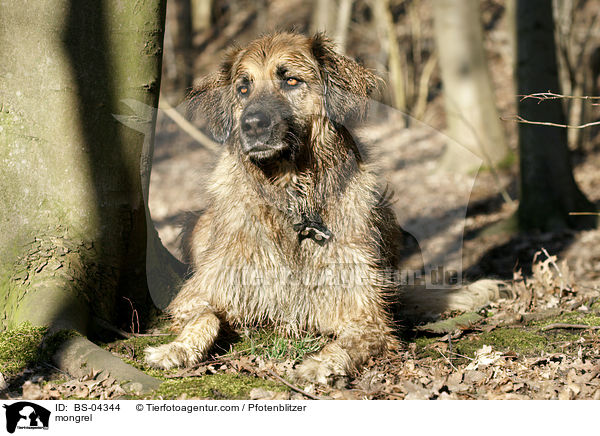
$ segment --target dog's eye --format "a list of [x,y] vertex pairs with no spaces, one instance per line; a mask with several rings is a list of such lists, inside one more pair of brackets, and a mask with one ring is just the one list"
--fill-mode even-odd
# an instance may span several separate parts
[[298,86],[301,82],[301,80],[294,77],[290,77],[285,80],[285,85],[288,87],[294,87]]
[[246,85],[240,85],[237,90],[240,95],[248,95],[249,91],[249,87]]

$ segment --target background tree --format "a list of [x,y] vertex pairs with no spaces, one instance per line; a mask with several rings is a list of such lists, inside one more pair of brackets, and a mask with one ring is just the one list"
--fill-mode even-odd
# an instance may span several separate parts
[[[132,2],[113,0],[39,0],[34,8],[25,8],[18,0],[3,0],[0,4],[0,50],[6,62],[0,63],[0,286],[1,329],[9,328],[25,321],[58,329],[74,329],[85,335],[100,325],[129,326],[135,309],[142,327],[149,319],[154,308],[147,284],[157,285],[159,293],[174,289],[180,266],[162,247],[149,218],[147,202],[155,112],[147,111],[145,120],[131,113],[131,101],[139,102],[142,107],[156,107],[158,102],[166,0],[143,0]],[[87,361],[109,370],[118,378],[139,381],[143,387],[156,387],[157,381],[132,369],[82,337],[67,342],[56,359],[63,367],[74,372],[81,371],[81,360],[85,354]],[[147,135],[125,126],[114,117],[122,113],[130,121],[146,126]],[[158,303],[164,305],[168,296]]]
[[314,0],[314,6],[310,26],[310,32],[326,32],[332,40],[336,43],[336,47],[339,52],[345,52],[348,30],[352,14],[353,0]]
[[437,0],[432,3],[434,11],[434,24],[436,44],[438,48],[443,87],[448,134],[464,147],[477,156],[467,153],[459,147],[449,147],[444,158],[444,166],[456,171],[468,171],[478,167],[481,158],[485,165],[493,166],[507,157],[508,149],[503,128],[495,104],[495,97],[488,69],[483,43],[483,36],[480,12],[480,2],[476,0]]
[[191,13],[192,29],[194,33],[200,33],[208,30],[211,24],[212,14],[212,0],[191,0]]
[[408,69],[403,61],[398,43],[392,14],[390,10],[389,0],[373,0],[373,13],[377,28],[380,38],[386,46],[387,61],[389,72],[389,85],[392,92],[392,104],[398,110],[406,112],[408,109],[406,92],[406,73]]
[[[567,143],[566,129],[521,123],[519,128],[520,174],[520,200],[518,214],[520,227],[526,230],[536,229],[546,231],[567,227],[576,228],[584,228],[596,225],[596,218],[592,216],[570,216],[568,212],[584,212],[595,211],[595,207],[582,193],[574,180],[570,155]],[[547,91],[560,92],[552,9],[552,2],[544,0],[517,0],[515,13],[517,40],[516,74],[518,94],[523,95]],[[565,118],[562,102],[558,100],[539,102],[533,99],[520,99],[518,105],[519,116],[527,120],[565,124]]]
[[[192,54],[194,30],[197,26],[206,25],[206,19],[210,25],[210,2],[185,0],[173,0],[168,3],[167,13],[169,17],[169,26],[166,30],[166,39],[165,43],[172,58],[166,62],[166,75],[172,88],[178,91],[172,99],[172,104],[178,104],[185,96],[192,84],[193,78],[193,72],[192,63],[194,58]],[[208,2],[208,11],[205,7]]]
[[312,16],[310,26],[310,30],[312,33],[319,32],[326,32],[330,33],[335,28],[337,4],[335,0],[314,0]]

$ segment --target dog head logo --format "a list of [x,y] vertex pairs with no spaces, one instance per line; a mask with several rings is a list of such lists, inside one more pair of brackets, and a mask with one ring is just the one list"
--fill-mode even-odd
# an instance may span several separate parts
[[29,402],[18,402],[11,405],[4,405],[6,417],[6,428],[9,433],[14,433],[17,428],[22,429],[48,429],[50,416],[50,411],[36,404]]

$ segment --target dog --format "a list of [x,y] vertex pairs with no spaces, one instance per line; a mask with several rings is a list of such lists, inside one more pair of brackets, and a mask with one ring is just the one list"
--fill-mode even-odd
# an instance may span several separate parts
[[[394,215],[376,182],[376,175],[348,129],[365,117],[369,98],[379,85],[375,75],[355,61],[336,53],[331,42],[321,33],[311,37],[293,33],[277,33],[262,37],[243,48],[235,47],[228,51],[218,72],[205,78],[190,94],[189,113],[205,115],[212,136],[223,145],[222,153],[207,185],[208,206],[184,238],[184,251],[192,266],[191,275],[167,309],[179,334],[174,342],[145,350],[147,363],[158,368],[194,365],[204,359],[224,325],[243,326],[270,325],[288,334],[316,333],[332,339],[318,352],[297,365],[296,376],[306,382],[332,384],[356,374],[369,358],[383,355],[398,349],[395,321],[403,288],[385,272],[397,267],[407,249],[415,246],[414,240],[396,224]],[[413,287],[403,310],[421,311],[451,309],[469,309],[496,297],[494,286],[485,285],[455,292],[415,292]]]

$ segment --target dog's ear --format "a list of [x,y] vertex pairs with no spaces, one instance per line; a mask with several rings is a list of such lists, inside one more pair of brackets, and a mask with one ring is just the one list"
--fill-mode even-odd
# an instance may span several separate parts
[[312,37],[311,45],[312,53],[319,65],[325,86],[324,93],[326,109],[329,117],[335,121],[342,124],[355,122],[365,117],[368,106],[369,97],[378,87],[379,79],[372,73],[355,61],[335,52],[332,42],[324,34],[318,33]]
[[235,48],[226,53],[224,60],[221,65],[219,71],[209,75],[203,79],[192,89],[188,95],[187,117],[192,120],[197,118],[204,119],[211,134],[217,142],[225,142],[229,136],[232,128],[232,103],[231,99],[232,73],[232,66],[239,49]]

